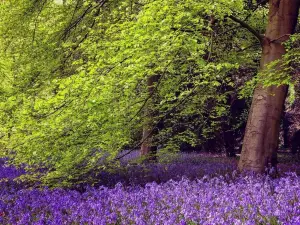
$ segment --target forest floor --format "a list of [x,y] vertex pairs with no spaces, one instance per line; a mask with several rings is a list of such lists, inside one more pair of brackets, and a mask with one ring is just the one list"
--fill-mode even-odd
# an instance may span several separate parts
[[260,176],[252,174],[240,174],[236,171],[237,159],[225,157],[221,155],[199,154],[194,153],[182,154],[178,157],[174,157],[172,161],[167,163],[153,163],[146,166],[127,164],[134,157],[134,153],[123,160],[123,168],[113,173],[102,173],[101,187],[87,187],[84,192],[68,189],[41,189],[33,188],[29,189],[15,182],[13,178],[24,172],[11,167],[6,167],[4,160],[0,161],[0,224],[23,225],[34,224],[38,225],[83,224],[138,224],[142,225],[159,224],[244,224],[300,224],[300,163],[296,162],[292,156],[285,154],[279,155],[279,175],[276,179],[266,175]]

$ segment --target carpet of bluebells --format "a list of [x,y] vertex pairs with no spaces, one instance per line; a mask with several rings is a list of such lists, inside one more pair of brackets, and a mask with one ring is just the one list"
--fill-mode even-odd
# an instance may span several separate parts
[[279,164],[280,177],[274,179],[268,176],[249,175],[241,175],[236,172],[236,160],[200,154],[183,155],[180,159],[168,164],[149,164],[146,169],[141,166],[124,166],[124,169],[113,174],[103,173],[102,185],[96,188],[88,187],[82,192],[69,189],[26,189],[11,179],[25,172],[5,165],[5,160],[0,160],[0,224],[23,225],[35,224],[44,225],[52,225],[93,224],[97,225],[108,224],[137,224],[141,225],[162,224],[170,225],[179,224],[185,225],[206,224],[300,224],[300,178],[294,171],[299,171],[300,166],[296,163],[291,164],[287,162]]

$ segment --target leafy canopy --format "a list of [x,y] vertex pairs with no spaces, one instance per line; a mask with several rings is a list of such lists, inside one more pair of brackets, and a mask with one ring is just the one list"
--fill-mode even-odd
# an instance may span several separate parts
[[195,145],[200,141],[199,136],[206,138],[219,128],[219,122],[228,112],[227,97],[237,87],[231,75],[238,72],[241,67],[256,68],[260,50],[256,39],[227,17],[233,15],[247,22],[258,31],[263,30],[266,11],[262,6],[253,11],[242,1],[217,0],[213,1],[203,0],[142,0],[133,2],[129,0],[115,1],[75,0],[55,1],[45,0],[29,1],[8,0],[0,4],[0,70],[1,74],[0,93],[0,141],[1,155],[10,157],[12,163],[20,166],[24,164],[28,172],[23,179],[38,180],[47,185],[67,185],[87,179],[87,174],[107,168],[108,162],[112,163],[121,150],[129,146],[135,146],[140,141],[143,124],[147,123],[147,118],[143,112],[150,98],[147,89],[147,78],[157,75],[161,78],[155,85],[156,94],[154,107],[160,112],[154,119],[157,123],[163,119],[166,127],[159,132],[157,140],[167,150],[175,150],[184,141]]

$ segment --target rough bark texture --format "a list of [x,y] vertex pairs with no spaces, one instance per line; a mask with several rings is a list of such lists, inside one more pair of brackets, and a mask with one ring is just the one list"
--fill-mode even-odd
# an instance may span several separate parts
[[[239,166],[239,170],[248,170],[258,172],[264,172],[266,166],[270,164],[274,166],[276,165],[280,123],[282,113],[287,90],[287,86],[283,85],[278,87],[272,86],[264,88],[260,85],[258,85],[254,93],[251,107],[247,124]],[[265,68],[267,64],[275,60],[281,59],[282,55],[286,53],[283,44],[294,31],[297,22],[300,0],[269,0],[269,19],[266,32],[262,44],[262,50],[261,69]]]
[[154,143],[154,137],[156,133],[157,135],[157,128],[154,120],[158,113],[156,108],[154,107],[156,98],[155,95],[155,85],[158,81],[160,76],[158,75],[153,75],[155,76],[150,76],[147,81],[149,99],[146,106],[145,115],[145,123],[143,128],[143,132],[142,143],[140,152],[141,156],[146,156],[148,160],[152,160],[150,161],[156,160],[156,155],[157,147]]

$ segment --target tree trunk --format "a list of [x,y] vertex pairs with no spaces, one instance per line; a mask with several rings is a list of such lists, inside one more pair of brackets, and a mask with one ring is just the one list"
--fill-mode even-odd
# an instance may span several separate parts
[[[281,115],[282,115],[287,89],[287,85],[276,86],[272,86],[264,88],[262,85],[258,85],[254,92],[251,108],[249,114],[246,131],[244,139],[241,157],[239,164],[239,171],[248,170],[261,173],[264,172],[266,166],[272,165],[276,167],[277,157],[277,153]],[[269,18],[265,36],[264,37],[262,43],[262,49],[261,70],[265,69],[267,64],[275,60],[281,59],[281,58],[285,53],[284,43],[294,31],[297,21],[300,0],[269,0]]]
[[141,156],[147,157],[146,158],[146,160],[155,161],[156,157],[157,147],[154,140],[154,137],[157,133],[157,128],[155,122],[155,118],[158,114],[158,110],[155,106],[156,98],[155,89],[155,85],[158,81],[160,77],[159,75],[153,75],[155,76],[150,76],[147,81],[149,99],[146,106],[145,115],[145,123],[143,128],[143,132],[142,143],[140,152]]

